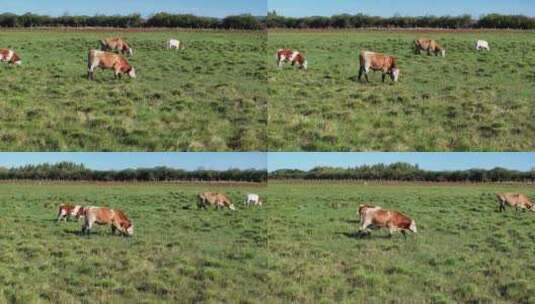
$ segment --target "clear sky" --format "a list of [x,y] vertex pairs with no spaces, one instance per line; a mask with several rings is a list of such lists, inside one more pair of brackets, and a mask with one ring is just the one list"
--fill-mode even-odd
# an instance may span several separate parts
[[528,171],[535,167],[535,153],[284,153],[269,153],[268,158],[268,165],[269,171],[285,168],[307,170],[319,166],[346,167],[353,167],[363,165],[370,165],[380,163],[390,164],[396,162],[405,162],[413,164],[418,164],[420,168],[430,170],[451,170],[477,168],[488,169],[499,167],[524,171]]
[[276,10],[280,15],[297,17],[318,15],[319,16],[329,16],[344,13],[355,14],[359,12],[370,15],[388,17],[397,14],[404,16],[445,15],[452,15],[469,14],[477,18],[483,14],[487,14],[492,12],[508,14],[521,14],[531,16],[535,16],[535,0],[449,0],[443,1],[421,0],[290,0],[268,0],[268,7],[269,11]]
[[246,152],[242,153],[173,153],[37,153],[27,152],[29,153],[0,153],[0,167],[4,167],[9,168],[22,166],[28,164],[53,163],[64,161],[69,161],[77,163],[82,163],[89,168],[99,170],[134,168],[145,168],[159,166],[165,166],[175,168],[182,168],[188,170],[194,170],[199,168],[221,170],[230,168],[249,169],[251,168],[265,170],[267,161],[265,153]]
[[228,15],[248,13],[258,16],[266,14],[266,10],[267,4],[266,0],[151,0],[71,0],[0,0],[0,12],[9,12],[19,14],[29,12],[54,16],[58,16],[67,13],[74,15],[87,15],[104,14],[108,15],[138,13],[145,16],[162,11],[173,13],[190,13],[201,16],[223,17]]

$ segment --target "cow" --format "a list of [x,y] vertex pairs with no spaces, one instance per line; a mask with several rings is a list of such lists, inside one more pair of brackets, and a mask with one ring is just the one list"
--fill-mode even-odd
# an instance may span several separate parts
[[80,205],[76,205],[68,203],[61,203],[59,207],[57,218],[57,222],[61,222],[59,221],[63,220],[66,222],[68,218],[75,218],[77,222],[78,221],[80,217],[84,217],[84,207]]
[[483,50],[490,51],[490,47],[488,42],[483,40],[478,40],[476,43],[476,50]]
[[516,213],[521,209],[528,210],[535,212],[535,205],[526,195],[519,193],[496,193],[496,197],[498,201],[499,207],[499,212],[504,212],[507,205],[515,208]]
[[167,43],[167,49],[184,49],[184,46],[182,42],[176,39],[169,39]]
[[423,51],[427,52],[428,55],[434,54],[436,56],[440,55],[439,54],[443,57],[445,57],[447,51],[434,40],[425,38],[421,38],[414,41],[414,46],[416,55],[417,54],[421,54],[422,50]]
[[202,208],[207,209],[208,206],[213,206],[217,209],[222,208],[228,208],[234,212],[235,208],[230,199],[224,194],[213,192],[203,192],[198,194],[198,208]]
[[82,227],[82,234],[89,234],[92,228],[93,224],[104,225],[110,225],[112,234],[116,234],[115,233],[117,229],[122,235],[128,236],[132,236],[134,231],[134,227],[133,223],[124,213],[124,212],[118,209],[112,209],[105,207],[100,207],[90,206],[84,208],[84,213],[85,219],[84,223]]
[[359,55],[360,68],[358,78],[359,82],[361,80],[363,73],[367,82],[369,82],[368,75],[370,69],[376,71],[382,71],[382,81],[385,82],[385,78],[387,74],[391,77],[392,81],[397,82],[399,78],[400,71],[396,64],[396,58],[394,57],[378,53],[367,51],[361,51]]
[[0,61],[5,62],[16,65],[21,65],[22,62],[20,56],[12,50],[10,49],[4,48],[0,48]]
[[389,230],[389,236],[391,237],[393,232],[400,231],[406,239],[406,232],[409,231],[417,234],[416,222],[402,213],[381,208],[381,207],[368,204],[361,204],[358,209],[358,215],[360,218],[360,233],[366,233],[368,228],[368,227],[385,228]]
[[297,65],[298,68],[303,68],[301,69],[307,70],[308,65],[307,61],[302,53],[300,52],[285,48],[286,49],[280,49],[278,50],[276,55],[278,68],[282,68],[283,63],[286,62],[290,62],[292,66]]
[[248,195],[247,193],[246,199],[244,202],[245,205],[251,205],[258,206],[262,206],[263,203],[258,194],[249,193]]
[[112,38],[108,38],[101,40],[100,41],[100,50],[105,51],[111,50],[118,51],[125,55],[133,56],[133,51],[131,47],[121,38],[117,37],[110,37]]
[[135,78],[136,76],[134,67],[130,65],[126,59],[122,56],[118,54],[96,50],[90,50],[88,54],[88,76],[87,76],[89,80],[94,80],[94,72],[95,68],[99,67],[103,69],[110,69],[114,70],[114,74],[115,78],[119,77],[120,78],[122,74],[127,74],[130,78]]

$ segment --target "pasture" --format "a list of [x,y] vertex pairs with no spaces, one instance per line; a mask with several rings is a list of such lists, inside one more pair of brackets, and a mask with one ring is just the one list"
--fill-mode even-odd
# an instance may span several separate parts
[[[535,94],[535,43],[532,32],[510,31],[423,32],[419,31],[334,31],[293,31],[271,30],[268,34],[267,58],[268,62],[269,111],[268,136],[270,151],[522,151],[535,150],[535,123],[533,119]],[[401,71],[400,83],[381,83],[381,73],[370,73],[370,84],[356,82],[359,67],[358,54],[360,50],[370,50],[395,56]],[[309,67],[307,72],[287,66],[281,70],[277,70],[274,56],[278,48],[291,48],[303,52],[307,58]],[[420,36],[437,40],[447,50],[445,58],[413,54],[412,41]],[[479,38],[490,42],[491,52],[475,52],[475,43]]]
[[[59,184],[24,183],[20,184],[0,184],[0,260],[3,266],[0,271],[0,303],[259,303],[268,296],[269,290],[262,282],[268,277],[267,266],[265,219],[267,211],[263,208],[244,208],[241,202],[248,191],[265,194],[265,187],[252,185],[190,184],[93,184],[89,183]],[[91,204],[123,209],[134,222],[134,236],[130,238],[111,235],[109,226],[95,227],[89,237],[78,235],[82,222],[56,223],[57,205],[64,200],[85,201]],[[234,201],[238,211],[197,210],[195,194],[206,190],[227,192]]]
[[[522,191],[534,199],[535,191],[533,186],[430,184],[399,184],[389,185],[349,183],[289,183],[277,181],[268,183],[269,215],[267,226],[269,245],[269,264],[271,289],[281,303],[535,303],[535,257],[534,253],[535,231],[535,212],[517,215],[509,208],[505,214],[498,214],[494,191]],[[357,235],[358,221],[356,214],[358,205],[363,202],[374,202],[382,207],[398,210],[412,217],[417,222],[418,234],[408,236],[406,240],[398,233],[390,239],[386,230],[375,231],[368,237],[361,238]]]
[[[114,32],[106,30],[50,30],[38,29],[5,31],[0,34],[0,47],[11,48],[22,57],[22,66],[16,67],[0,64],[0,150],[5,151],[228,151],[264,150],[267,118],[267,102],[265,84],[266,71],[264,56],[266,43],[265,32],[193,31],[124,31]],[[136,69],[137,78],[116,80],[110,70],[96,70],[94,82],[86,80],[88,49],[99,47],[99,40],[111,36],[123,37],[134,49],[134,56],[127,59]],[[186,49],[179,51],[165,50],[167,39],[174,37],[184,42]]]

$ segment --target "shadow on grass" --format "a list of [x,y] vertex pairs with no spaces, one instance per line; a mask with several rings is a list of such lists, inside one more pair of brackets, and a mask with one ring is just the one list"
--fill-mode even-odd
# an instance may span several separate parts
[[82,234],[81,229],[75,229],[77,230],[69,229],[64,229],[63,232],[67,234],[71,234],[79,236],[84,236],[86,235]]
[[343,235],[348,238],[355,239],[360,239],[364,240],[369,239],[391,239],[392,237],[388,235],[380,234],[364,233],[362,233],[358,231],[354,232],[338,232],[335,234],[339,235]]

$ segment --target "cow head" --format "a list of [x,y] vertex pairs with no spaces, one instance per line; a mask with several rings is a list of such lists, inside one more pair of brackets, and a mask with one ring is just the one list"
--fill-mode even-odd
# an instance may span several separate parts
[[20,57],[15,53],[13,53],[13,55],[11,59],[11,62],[16,65],[20,65],[22,62]]
[[397,68],[392,68],[391,73],[391,77],[394,82],[397,82],[399,78],[400,72],[401,71]]
[[129,222],[123,222],[121,225],[124,231],[124,234],[128,236],[132,236],[134,232],[134,227],[133,223]]
[[308,66],[308,62],[306,60],[302,63],[304,64],[302,65],[304,70],[307,70]]
[[442,48],[440,51],[441,52],[441,56],[444,57],[446,56],[446,50]]
[[134,78],[136,78],[135,68],[133,67],[131,67],[128,71],[127,73],[129,77]]
[[231,202],[228,206],[230,210],[235,211],[236,210],[233,204]]
[[535,204],[532,204],[529,208],[530,211],[535,212]]
[[127,48],[127,52],[129,56],[133,56],[133,49],[129,47]]
[[413,232],[413,233],[417,233],[417,231],[416,224],[414,220],[411,220],[410,227],[409,225],[409,230]]

